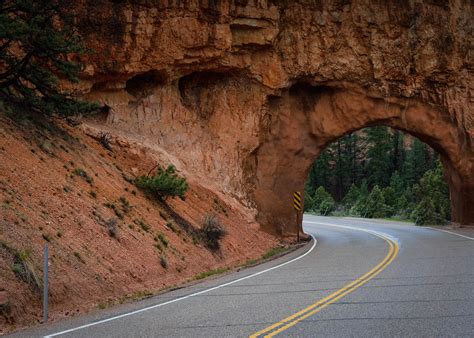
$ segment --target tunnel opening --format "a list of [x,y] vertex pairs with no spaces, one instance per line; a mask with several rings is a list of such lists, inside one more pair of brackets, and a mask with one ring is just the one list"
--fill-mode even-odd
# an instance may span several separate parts
[[381,125],[363,128],[347,134],[326,146],[310,167],[304,190],[304,211],[324,216],[348,216],[370,218],[388,218],[396,220],[411,221],[419,225],[440,225],[448,223],[451,218],[450,195],[440,154],[418,138],[397,129]]
[[[290,88],[279,92],[279,95],[270,97],[263,113],[269,112],[271,116],[263,127],[261,142],[256,150],[246,158],[249,168],[254,168],[254,178],[248,181],[251,200],[255,203],[257,211],[256,218],[264,230],[284,236],[294,236],[295,212],[293,205],[293,192],[298,191],[303,192],[306,179],[315,160],[332,142],[364,128],[382,126],[393,128],[417,138],[417,142],[426,143],[439,155],[436,159],[437,167],[428,169],[442,170],[442,180],[446,179],[449,189],[450,212],[445,212],[445,217],[437,217],[436,223],[443,218],[450,219],[453,226],[474,226],[474,211],[472,207],[474,199],[473,162],[472,149],[466,145],[467,135],[460,129],[445,110],[424,104],[415,99],[384,97],[367,92],[362,89],[348,86],[342,87],[327,84],[323,87],[297,83]],[[368,183],[369,194],[373,187]],[[343,198],[346,192],[342,192],[339,198]]]

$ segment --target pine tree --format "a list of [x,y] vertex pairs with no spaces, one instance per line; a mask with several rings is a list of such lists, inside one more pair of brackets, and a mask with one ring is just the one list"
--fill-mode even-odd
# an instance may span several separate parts
[[65,116],[90,112],[99,109],[97,104],[77,100],[73,93],[60,89],[59,79],[74,83],[78,81],[77,75],[81,68],[80,64],[76,59],[85,51],[78,36],[71,27],[72,16],[66,14],[68,6],[66,2],[61,0],[5,0],[0,3],[0,99],[5,106],[15,111],[28,110],[34,112],[48,115],[55,114]]
[[367,129],[367,139],[369,146],[367,153],[367,159],[366,172],[370,174],[368,177],[370,186],[378,185],[380,187],[384,187],[388,185],[391,174],[392,165],[390,160],[392,147],[390,134],[387,127],[373,127]]
[[436,224],[438,218],[436,213],[434,203],[430,197],[424,197],[417,206],[410,217],[415,220],[415,224],[419,225]]
[[344,198],[343,198],[342,202],[346,207],[351,208],[357,201],[360,197],[360,191],[355,184],[352,184],[348,192]]
[[321,186],[315,192],[313,196],[314,206],[314,210],[320,214],[323,215],[328,215],[333,209],[335,204],[334,200],[330,194]]
[[377,184],[372,190],[367,199],[365,208],[364,217],[373,218],[380,218],[386,216],[386,211],[387,207],[385,203],[384,197],[382,191]]

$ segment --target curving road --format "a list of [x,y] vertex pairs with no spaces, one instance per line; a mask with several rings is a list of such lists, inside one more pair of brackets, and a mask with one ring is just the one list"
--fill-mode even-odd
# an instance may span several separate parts
[[268,263],[135,303],[18,333],[17,336],[106,337],[190,337],[282,336],[335,337],[401,336],[420,337],[474,336],[474,230],[467,230],[461,235],[400,223],[355,219],[320,217],[305,215],[304,222],[305,231],[318,239],[290,254]]

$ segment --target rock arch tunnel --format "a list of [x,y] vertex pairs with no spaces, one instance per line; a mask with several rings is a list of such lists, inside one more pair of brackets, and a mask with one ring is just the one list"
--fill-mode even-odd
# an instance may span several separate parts
[[272,228],[280,231],[291,230],[288,226],[294,223],[294,213],[291,202],[293,190],[304,190],[304,184],[310,167],[319,154],[329,144],[346,134],[365,127],[380,125],[386,125],[403,131],[415,136],[429,145],[439,153],[444,167],[450,192],[453,221],[462,224],[470,224],[474,218],[472,207],[474,202],[473,167],[473,154],[465,135],[459,131],[450,119],[448,115],[429,106],[409,100],[389,99],[369,97],[364,93],[353,89],[314,86],[305,83],[295,85],[278,97],[272,97],[268,105],[280,118],[269,126],[270,132],[252,159],[256,162],[256,182],[253,195],[259,209],[258,220],[263,224],[271,224]]
[[290,201],[293,190],[302,190],[310,165],[326,145],[347,133],[364,127],[383,124],[412,134],[431,146],[441,155],[450,189],[453,221],[462,224],[474,224],[474,140],[472,30],[473,8],[469,1],[400,0],[380,1],[298,0],[142,1],[116,2],[83,0],[75,3],[78,29],[89,47],[96,50],[87,60],[80,87],[85,96],[101,102],[111,109],[106,119],[89,121],[99,128],[107,128],[157,151],[189,177],[218,192],[238,209],[270,231],[291,231],[293,221]]

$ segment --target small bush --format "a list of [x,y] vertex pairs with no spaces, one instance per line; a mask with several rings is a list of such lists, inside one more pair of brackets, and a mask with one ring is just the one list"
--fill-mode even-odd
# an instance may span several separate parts
[[12,271],[14,272],[18,279],[32,286],[35,290],[39,291],[41,289],[42,283],[41,279],[37,276],[35,268],[33,263],[30,257],[30,252],[26,250],[20,250],[15,253],[14,262],[12,266]]
[[85,264],[85,262],[82,257],[80,253],[76,251],[72,253],[74,254],[74,255],[80,262]]
[[136,219],[135,218],[134,223],[139,226],[140,226],[140,228],[146,232],[149,232],[150,228],[151,228],[150,225],[149,225],[142,220]]
[[160,257],[160,265],[165,269],[169,268],[168,267],[168,264],[166,259],[162,254]]
[[201,230],[205,240],[206,244],[210,249],[215,250],[219,249],[219,241],[226,233],[225,229],[221,225],[216,215],[209,214],[205,216],[203,222],[203,226]]
[[131,211],[132,207],[129,202],[125,197],[121,196],[119,199],[119,201],[121,204],[122,209],[125,214],[129,213]]
[[93,178],[89,176],[87,172],[84,170],[80,168],[75,168],[73,172],[74,175],[82,177],[87,183],[92,184],[93,180]]
[[158,243],[158,241],[162,243],[164,247],[168,247],[168,241],[162,233],[160,233],[155,236],[155,241],[157,241]]
[[113,219],[110,219],[105,222],[106,226],[108,232],[111,237],[116,238],[118,237],[118,228],[117,224],[118,222],[116,218],[111,218]]
[[141,176],[135,179],[136,186],[152,194],[161,200],[165,199],[168,197],[173,197],[177,196],[183,198],[185,193],[188,189],[188,185],[185,178],[178,176],[174,166],[170,165],[167,169],[160,168],[159,166],[154,176],[150,177],[146,176]]
[[114,151],[113,150],[110,144],[110,135],[109,133],[105,133],[101,132],[98,139],[100,144],[106,149],[110,151]]
[[109,208],[113,210],[115,214],[119,219],[123,219],[124,218],[124,214],[123,213],[115,204],[106,202],[108,203],[104,203],[104,206]]

